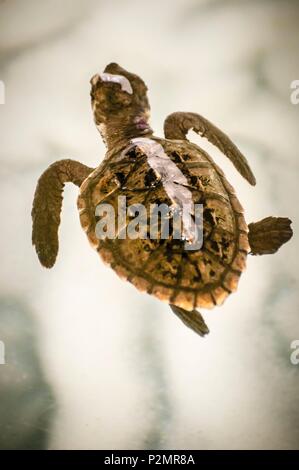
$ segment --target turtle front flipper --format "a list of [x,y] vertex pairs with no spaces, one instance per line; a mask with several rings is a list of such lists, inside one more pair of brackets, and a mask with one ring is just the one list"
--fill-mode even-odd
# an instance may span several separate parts
[[258,222],[249,224],[248,226],[249,230],[248,237],[252,255],[256,255],[273,254],[278,251],[278,249],[292,237],[293,233],[291,226],[291,220],[287,218],[277,217],[272,217],[270,216]]
[[42,265],[50,269],[55,263],[58,251],[58,229],[60,222],[60,215],[63,197],[62,194],[65,182],[71,182],[79,187],[93,169],[86,166],[79,162],[67,159],[53,163],[40,177],[36,189],[33,202],[32,215],[33,226],[32,229],[32,242],[35,247],[38,257]]
[[184,324],[202,337],[209,333],[209,330],[201,314],[196,310],[188,311],[174,305],[169,304],[172,310],[181,320]]
[[252,185],[256,185],[256,180],[245,157],[227,135],[205,118],[196,113],[180,112],[171,113],[165,120],[164,125],[164,131],[166,139],[186,139],[187,132],[191,129],[202,136],[207,138],[209,142],[213,144],[225,155],[229,158],[235,167],[244,178]]

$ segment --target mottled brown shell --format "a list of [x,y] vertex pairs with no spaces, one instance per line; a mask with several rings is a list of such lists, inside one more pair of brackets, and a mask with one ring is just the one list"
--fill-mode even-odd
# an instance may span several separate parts
[[203,203],[204,244],[200,251],[185,251],[183,243],[177,240],[126,239],[98,240],[95,233],[96,220],[95,209],[98,203],[108,203],[113,204],[117,218],[117,198],[121,195],[127,196],[127,204],[142,203],[148,209],[150,204],[163,202],[170,203],[162,185],[153,186],[153,175],[145,154],[139,153],[134,150],[125,155],[119,152],[104,160],[101,166],[91,173],[81,186],[78,201],[81,223],[91,244],[99,253],[104,261],[110,265],[122,279],[126,279],[140,290],[153,295],[159,299],[191,311],[194,307],[210,308],[222,304],[228,295],[237,289],[240,276],[245,267],[247,254],[249,250],[248,229],[243,216],[243,209],[236,196],[233,188],[227,181],[222,171],[204,151],[194,144],[181,140],[154,139],[163,146],[166,153],[186,177],[194,202]]

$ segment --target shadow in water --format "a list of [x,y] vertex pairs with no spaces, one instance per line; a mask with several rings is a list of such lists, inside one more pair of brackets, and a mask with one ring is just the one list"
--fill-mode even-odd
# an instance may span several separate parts
[[47,441],[52,417],[56,403],[52,392],[44,377],[41,364],[38,356],[37,341],[37,331],[33,317],[22,302],[13,298],[0,298],[0,339],[2,347],[2,353],[6,354],[0,358],[0,449],[43,449],[47,447]]

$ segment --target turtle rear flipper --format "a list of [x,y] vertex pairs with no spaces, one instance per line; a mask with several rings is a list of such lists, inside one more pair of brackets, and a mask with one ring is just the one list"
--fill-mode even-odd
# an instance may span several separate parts
[[188,311],[174,305],[170,305],[170,306],[172,310],[181,320],[184,324],[202,337],[209,333],[209,330],[201,314],[196,310]]
[[42,265],[50,269],[55,263],[58,251],[58,228],[60,224],[60,215],[63,197],[62,194],[65,182],[71,182],[80,187],[82,183],[93,170],[79,162],[68,159],[64,160],[58,161],[49,166],[47,170],[40,176],[35,192],[32,211],[32,219],[33,223],[32,232],[32,242],[35,247],[37,254]]
[[248,237],[252,255],[274,254],[283,244],[290,240],[293,234],[291,226],[291,220],[287,218],[277,217],[272,217],[270,216],[258,222],[249,224],[248,226],[249,230]]

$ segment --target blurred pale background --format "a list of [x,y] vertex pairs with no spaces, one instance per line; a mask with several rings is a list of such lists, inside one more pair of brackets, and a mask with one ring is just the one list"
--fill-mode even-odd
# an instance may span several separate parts
[[[97,449],[162,449],[299,448],[299,367],[290,363],[290,342],[299,338],[298,285],[298,129],[299,107],[290,103],[290,83],[299,77],[299,2],[283,0],[158,0],[146,1],[56,0],[1,0],[0,5],[0,78],[6,86],[6,103],[0,106],[1,164],[0,168],[2,213],[0,255],[0,338],[6,345],[6,365],[0,365],[0,448]],[[253,189],[237,173],[221,154],[204,143],[195,134],[190,137],[212,153],[235,187],[245,208],[248,222],[270,215],[284,215],[292,218],[295,236],[277,255],[250,259],[236,295],[231,295],[223,307],[204,313],[211,332],[203,341],[172,316],[169,308],[120,280],[113,271],[104,266],[89,245],[80,225],[76,208],[77,188],[67,186],[63,210],[58,263],[49,271],[41,267],[31,246],[31,204],[37,178],[50,163],[61,158],[74,158],[94,167],[103,158],[105,149],[92,120],[89,98],[89,78],[112,60],[141,75],[148,85],[152,111],[152,125],[158,135],[162,135],[164,117],[171,112],[180,110],[199,112],[218,125],[231,136],[248,157],[259,184]]]

